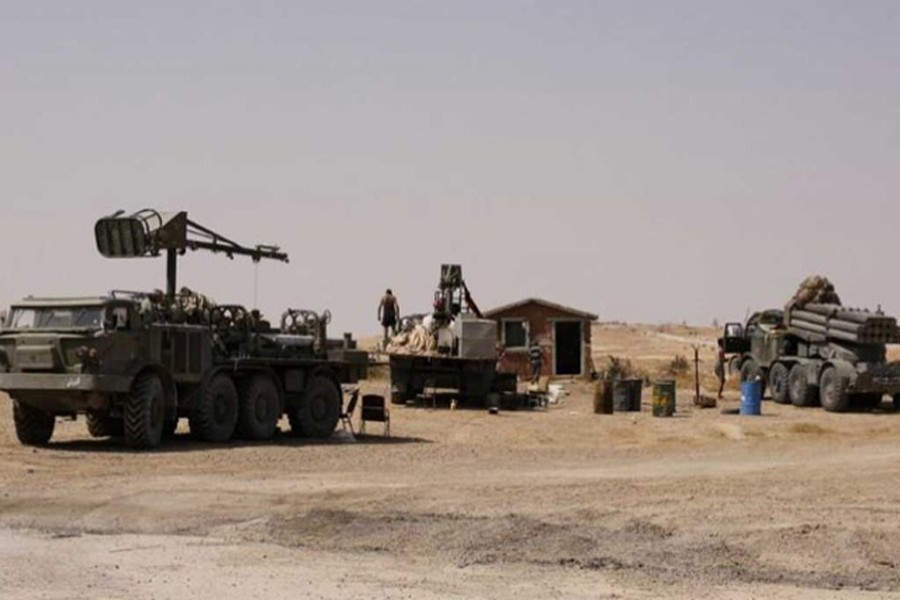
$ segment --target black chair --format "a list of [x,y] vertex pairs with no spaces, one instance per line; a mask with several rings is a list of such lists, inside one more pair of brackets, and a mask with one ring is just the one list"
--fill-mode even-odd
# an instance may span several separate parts
[[383,435],[390,437],[390,414],[384,396],[371,394],[362,396],[361,423],[360,433],[365,433],[366,421],[378,422],[382,422],[384,426]]
[[340,417],[342,428],[345,432],[348,428],[352,434],[355,434],[352,422],[352,417],[359,399],[360,389],[355,387],[350,393],[350,398],[345,409],[341,412]]

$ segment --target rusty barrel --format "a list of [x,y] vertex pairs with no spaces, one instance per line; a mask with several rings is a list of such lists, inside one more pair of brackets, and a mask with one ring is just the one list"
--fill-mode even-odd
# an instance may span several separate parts
[[676,382],[673,380],[658,380],[653,383],[652,408],[652,413],[654,417],[669,417],[673,416],[675,412],[676,394]]
[[593,409],[595,414],[613,414],[613,382],[606,380],[596,381],[594,388]]

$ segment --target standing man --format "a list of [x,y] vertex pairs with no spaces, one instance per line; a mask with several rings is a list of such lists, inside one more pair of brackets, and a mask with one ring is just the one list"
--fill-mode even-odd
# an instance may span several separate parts
[[715,370],[715,374],[719,382],[719,388],[717,398],[722,401],[723,397],[723,392],[726,380],[725,371],[726,355],[723,342],[720,338],[718,341],[717,355],[714,370]]
[[540,345],[536,339],[534,339],[531,344],[528,351],[528,355],[531,367],[531,382],[535,384],[539,383],[542,371],[543,363],[543,351]]
[[393,294],[391,289],[387,289],[378,306],[378,319],[384,329],[384,344],[387,345],[390,337],[389,331],[394,334],[396,334],[400,310],[398,300]]

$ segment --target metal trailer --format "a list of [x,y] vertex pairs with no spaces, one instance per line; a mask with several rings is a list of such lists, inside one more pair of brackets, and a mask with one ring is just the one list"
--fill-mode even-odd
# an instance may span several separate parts
[[[11,395],[17,436],[24,445],[44,445],[51,439],[57,416],[85,415],[89,432],[96,437],[121,436],[130,448],[151,448],[160,444],[165,434],[174,432],[180,418],[188,418],[192,435],[204,441],[224,442],[234,437],[252,440],[271,439],[282,415],[288,416],[294,434],[315,437],[329,437],[338,422],[342,406],[341,384],[353,383],[366,376],[367,354],[353,349],[346,339],[339,347],[325,336],[330,315],[298,310],[285,311],[280,328],[274,328],[257,313],[236,305],[211,306],[202,296],[188,292],[175,294],[175,257],[189,248],[287,261],[287,256],[273,247],[244,248],[188,220],[183,212],[168,219],[151,210],[127,217],[113,216],[97,222],[97,248],[106,256],[153,256],[166,249],[169,257],[168,293],[117,292],[100,298],[42,299],[30,298],[13,306],[0,333],[0,389]],[[189,228],[199,228],[205,241],[191,239]]]
[[[498,371],[496,358],[484,359],[462,358],[450,356],[425,356],[392,354],[389,358],[391,385],[391,401],[395,404],[406,404],[411,401],[415,401],[426,393],[426,388],[440,390],[453,394],[458,400],[461,406],[482,407],[495,400],[499,406],[505,396],[517,392],[517,374]],[[488,398],[496,394],[496,398]]]

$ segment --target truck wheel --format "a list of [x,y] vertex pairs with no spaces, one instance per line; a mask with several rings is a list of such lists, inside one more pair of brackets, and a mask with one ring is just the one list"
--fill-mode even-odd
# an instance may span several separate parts
[[55,426],[55,417],[47,413],[18,401],[13,402],[13,415],[17,438],[22,444],[32,446],[43,446],[47,444],[52,436]]
[[787,404],[791,403],[788,382],[789,376],[788,367],[781,363],[776,363],[770,369],[768,381],[772,396],[773,401],[779,404]]
[[274,436],[280,414],[280,406],[278,389],[269,377],[264,375],[258,375],[243,381],[239,388],[239,414],[237,424],[237,434],[240,438],[250,440],[268,440]]
[[791,368],[788,379],[788,385],[790,393],[790,399],[792,404],[797,407],[808,407],[813,406],[818,403],[817,388],[808,384],[806,370],[803,365],[797,364]]
[[189,417],[189,422],[191,433],[200,440],[219,443],[228,441],[234,433],[238,417],[238,394],[235,386],[231,378],[224,374],[217,374],[202,389]]
[[849,406],[850,397],[847,391],[847,382],[842,378],[834,367],[827,367],[823,373],[820,380],[820,401],[822,406],[826,411],[833,412],[843,412],[847,410]]
[[122,437],[124,434],[124,425],[122,420],[112,418],[103,414],[91,413],[86,414],[86,423],[89,434],[94,438],[115,437]]
[[143,373],[134,381],[131,392],[125,403],[123,417],[125,443],[130,448],[153,448],[160,444],[162,437],[165,419],[165,403],[166,395],[163,383],[159,376],[154,373]]
[[339,387],[332,379],[321,375],[315,375],[308,382],[303,399],[292,411],[291,421],[292,431],[305,437],[326,438],[331,436],[339,420],[342,401],[342,395]]

